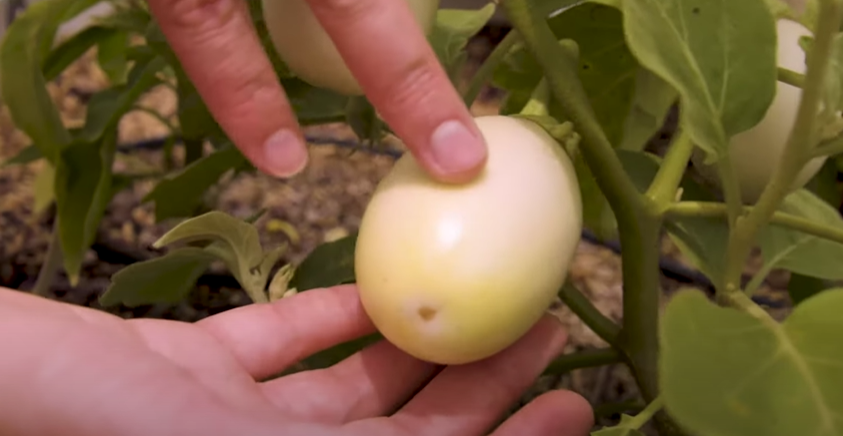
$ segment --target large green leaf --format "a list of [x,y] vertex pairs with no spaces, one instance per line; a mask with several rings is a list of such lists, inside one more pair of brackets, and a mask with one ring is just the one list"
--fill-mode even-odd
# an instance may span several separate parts
[[216,259],[214,255],[200,248],[192,247],[185,247],[172,251],[161,257],[130,265],[122,269],[112,276],[110,285],[104,294],[99,299],[100,305],[107,306],[121,304],[131,307],[150,304],[165,303],[175,303],[184,299],[193,288],[198,279]]
[[[760,233],[760,244],[765,270],[783,269],[813,277],[831,280],[843,280],[843,244],[803,233],[799,231],[779,226],[768,226]],[[787,196],[780,207],[780,211],[805,218],[813,222],[843,230],[843,219],[838,211],[811,192],[801,189]]]
[[693,141],[707,153],[709,162],[726,153],[729,137],[756,125],[764,116],[775,95],[777,79],[777,64],[776,60],[777,36],[774,16],[764,0],[623,0],[623,16],[628,44],[638,60],[646,67],[669,83],[678,91],[682,104],[682,126],[687,129]]
[[112,197],[112,166],[116,149],[117,135],[116,130],[112,130],[94,142],[79,141],[62,151],[55,174],[54,190],[56,199],[59,224],[59,233],[64,261],[64,267],[72,285],[76,286],[85,253],[93,242],[102,217]]
[[734,309],[718,307],[698,291],[679,291],[666,307],[661,328],[660,382],[666,410],[676,422],[694,434],[728,436],[762,435],[767,436],[843,436],[843,346],[840,335],[843,329],[843,288],[824,292],[805,301],[780,325],[754,305],[755,316]]
[[112,85],[117,85],[125,83],[129,68],[127,56],[127,49],[130,43],[130,36],[129,32],[123,31],[117,31],[98,41],[97,59],[100,67],[108,77]]
[[619,147],[628,150],[643,150],[656,132],[660,130],[670,109],[677,99],[677,92],[665,81],[645,68],[639,68],[636,75],[633,101],[623,127],[622,139]]
[[191,217],[202,203],[204,194],[214,184],[227,172],[245,167],[248,163],[246,159],[236,147],[230,146],[202,158],[194,162],[180,171],[169,175],[158,183],[153,190],[144,197],[143,201],[151,201],[155,203],[155,214],[157,222],[170,218]]
[[85,29],[69,38],[53,49],[43,63],[43,72],[45,80],[49,81],[54,79],[73,63],[99,42],[107,39],[120,32],[119,30],[100,26],[93,26]]

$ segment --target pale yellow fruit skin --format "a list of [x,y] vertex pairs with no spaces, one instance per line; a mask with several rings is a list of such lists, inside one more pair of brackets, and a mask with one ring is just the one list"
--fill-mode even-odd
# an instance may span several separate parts
[[[777,86],[777,93],[762,121],[752,128],[732,136],[729,147],[730,159],[739,178],[742,199],[745,204],[755,204],[770,181],[784,151],[790,133],[794,126],[802,93],[800,88],[778,81]],[[806,70],[805,55],[799,44],[799,37],[804,36],[811,36],[811,32],[800,24],[791,20],[781,19],[777,21],[778,43],[777,57],[779,66],[804,74]],[[799,189],[815,176],[824,164],[826,157],[820,157],[810,161],[798,175],[791,186],[791,190]],[[699,171],[708,181],[720,185],[716,167],[703,164],[704,156],[698,151],[694,157],[694,162]]]
[[[504,349],[525,334],[549,308],[565,279],[582,231],[582,207],[580,190],[572,162],[556,142],[540,127],[527,120],[502,116],[483,116],[475,119],[487,142],[489,155],[485,170],[475,181],[459,186],[435,183],[408,153],[403,156],[379,185],[364,214],[358,236],[355,257],[356,278],[363,306],[382,335],[397,347],[420,359],[441,364],[462,364],[486,358]],[[428,309],[433,313],[429,320],[424,317]]]
[[[362,95],[363,91],[342,58],[331,39],[311,10],[306,0],[261,0],[267,27],[275,49],[279,56],[298,77],[314,86],[325,88],[349,96]],[[439,0],[404,0],[408,3],[417,21],[425,34],[430,32],[435,22]],[[378,46],[372,46],[371,50],[378,50]]]

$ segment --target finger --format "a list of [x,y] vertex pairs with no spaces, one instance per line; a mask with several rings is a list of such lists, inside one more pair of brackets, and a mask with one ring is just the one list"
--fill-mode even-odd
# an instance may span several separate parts
[[[330,368],[298,373],[270,381],[263,384],[267,397],[281,409],[302,420],[334,424],[344,424],[352,421],[386,415],[395,409],[397,405],[405,401],[435,373],[436,365],[411,357],[386,341],[381,341],[347,358]],[[311,395],[318,391],[320,395]]]
[[475,177],[485,163],[487,155],[485,143],[468,110],[446,74],[406,1],[382,0],[308,0],[319,21],[331,37],[349,69],[353,72],[365,93],[387,123],[404,142],[425,169],[432,175],[443,181],[462,182]]
[[197,324],[213,335],[223,346],[227,347],[248,373],[257,379],[262,379],[278,373],[306,357],[333,346],[373,333],[375,328],[363,310],[355,286],[340,286],[331,288],[309,290],[270,304],[256,304],[235,309],[201,320]]
[[403,408],[392,417],[401,427],[418,428],[416,436],[452,436],[472,434],[483,434],[496,424],[499,417],[527,390],[546,367],[563,349],[568,336],[560,322],[551,316],[545,316],[527,335],[506,350],[485,360],[466,365],[448,367]]
[[490,436],[519,436],[523,435],[546,436],[587,436],[594,424],[593,412],[591,406],[582,396],[570,391],[550,391],[536,398],[503,423],[493,432]]
[[247,158],[261,171],[279,177],[288,177],[298,172],[307,164],[307,150],[296,119],[278,79],[254,29],[246,3],[241,0],[149,0],[150,7],[181,64],[217,121]]

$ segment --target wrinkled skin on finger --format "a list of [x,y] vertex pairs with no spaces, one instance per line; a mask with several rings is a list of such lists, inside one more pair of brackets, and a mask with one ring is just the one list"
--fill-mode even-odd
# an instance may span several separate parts
[[244,306],[194,323],[147,319],[125,320],[99,311],[52,301],[13,290],[0,289],[0,344],[6,352],[0,362],[0,390],[14,395],[0,395],[0,433],[20,435],[182,435],[186,434],[243,435],[274,435],[281,431],[298,434],[349,436],[374,434],[468,436],[492,433],[497,436],[538,435],[586,436],[593,424],[591,408],[583,398],[569,391],[553,391],[539,397],[495,429],[495,423],[563,348],[568,335],[557,320],[547,316],[517,344],[488,359],[467,365],[439,368],[406,355],[387,342],[377,343],[328,368],[266,380],[309,354],[375,331],[363,312],[354,285],[308,291],[270,304]]

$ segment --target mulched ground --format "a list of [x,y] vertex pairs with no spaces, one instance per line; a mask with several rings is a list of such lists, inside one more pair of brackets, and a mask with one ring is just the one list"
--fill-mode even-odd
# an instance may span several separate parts
[[[284,260],[298,262],[320,243],[357,229],[363,211],[377,183],[391,167],[393,158],[360,152],[350,154],[348,149],[329,145],[313,145],[312,163],[301,175],[291,180],[281,181],[260,174],[240,176],[221,185],[208,199],[213,207],[244,218],[265,207],[267,212],[258,222],[263,243],[267,246],[289,241],[291,249]],[[54,299],[98,308],[97,298],[108,286],[110,276],[128,263],[156,255],[148,246],[172,226],[171,222],[155,223],[152,205],[140,203],[151,187],[151,183],[139,182],[129,190],[120,193],[111,204],[100,228],[96,244],[88,255],[80,285],[72,289],[63,275],[57,279],[53,291]],[[52,221],[52,210],[36,216],[33,211],[33,186],[41,164],[0,169],[0,285],[25,290],[32,288],[42,263]],[[621,301],[622,285],[620,258],[610,249],[583,241],[570,273],[575,282],[603,313],[619,322],[622,315]],[[126,317],[152,317],[192,321],[248,303],[248,299],[223,272],[212,272],[201,280],[199,288],[180,304],[130,308],[122,307],[103,309]],[[564,376],[541,379],[523,401],[549,388],[564,387],[578,391],[594,403],[633,401],[638,393],[627,371],[621,365],[602,368],[576,371]],[[75,64],[51,86],[51,91],[68,125],[82,123],[85,114],[84,97],[105,85],[104,77],[88,56]],[[160,123],[148,115],[137,112],[126,117],[121,126],[121,139],[125,142],[156,138],[167,132]],[[570,351],[604,346],[599,338],[563,307],[557,313],[571,330]],[[26,138],[14,128],[4,107],[0,107],[0,161],[12,156],[28,143]],[[140,151],[130,156],[121,156],[116,164],[117,169],[142,171],[160,160],[160,152]],[[474,68],[501,36],[494,29],[475,39],[469,48]],[[176,100],[167,89],[159,89],[144,99],[143,105],[171,114]],[[309,133],[329,138],[354,139],[354,135],[344,126],[325,126],[312,129]],[[777,274],[763,292],[772,299],[782,301],[787,298],[782,289],[787,277]],[[494,113],[498,93],[488,89],[473,110],[478,114]],[[665,241],[664,257],[682,263],[674,247]],[[663,284],[666,295],[680,286],[678,282],[665,278]],[[281,230],[286,223],[292,225],[298,235],[297,241]],[[657,138],[653,145],[656,150],[665,143],[664,138]]]

